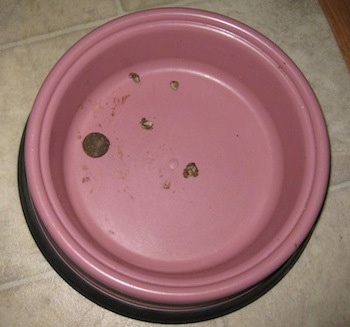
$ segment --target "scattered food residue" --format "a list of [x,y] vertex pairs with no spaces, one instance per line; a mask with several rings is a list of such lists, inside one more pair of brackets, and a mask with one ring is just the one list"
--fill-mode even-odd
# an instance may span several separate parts
[[131,72],[129,75],[130,78],[136,83],[140,83],[140,77],[137,73]]
[[126,94],[119,97],[120,96],[115,96],[113,97],[113,101],[112,108],[115,109],[120,105],[124,105],[129,97],[130,97],[130,94]]
[[121,102],[123,105],[130,96],[130,94],[125,94],[127,95],[123,95],[121,99]]
[[120,147],[119,145],[117,149],[117,154],[118,158],[122,160],[124,156],[124,154],[121,148]]
[[145,118],[142,118],[140,122],[141,126],[145,129],[149,130],[153,129],[153,127],[154,123],[151,121]]
[[170,82],[170,86],[173,90],[177,90],[179,87],[179,82],[174,80]]
[[[130,96],[130,94],[126,94],[120,97],[118,96],[114,96],[113,98],[113,102],[111,106],[112,112],[111,110],[111,115],[112,117],[116,116],[116,112],[117,108],[125,104],[127,100]],[[108,105],[108,103],[105,104]]]
[[199,175],[199,171],[195,163],[192,162],[187,165],[183,171],[183,175],[185,178],[192,177],[197,177]]
[[83,149],[86,154],[91,157],[96,158],[103,156],[108,151],[110,144],[108,138],[104,135],[100,133],[96,132],[88,134],[84,139],[83,142]]
[[165,181],[163,185],[163,189],[167,189],[166,190],[170,189],[171,185],[170,181]]

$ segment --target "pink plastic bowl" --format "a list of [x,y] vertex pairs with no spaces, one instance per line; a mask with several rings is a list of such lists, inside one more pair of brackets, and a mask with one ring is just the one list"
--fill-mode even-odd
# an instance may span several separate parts
[[[72,47],[55,66],[43,84],[30,115],[25,135],[25,166],[31,200],[52,247],[81,278],[103,292],[117,298],[130,299],[145,307],[170,306],[184,309],[221,300],[249,289],[269,276],[284,264],[304,241],[316,221],[326,193],[329,171],[329,148],[325,123],[318,103],[308,83],[292,61],[270,41],[252,29],[234,20],[208,12],[186,9],[159,9],[132,14],[115,20],[95,30]],[[100,133],[100,143],[89,146],[102,153],[92,156],[82,144],[96,133]]]

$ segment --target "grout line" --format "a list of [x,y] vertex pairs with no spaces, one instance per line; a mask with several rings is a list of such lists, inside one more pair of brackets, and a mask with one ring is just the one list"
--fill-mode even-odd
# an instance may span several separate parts
[[343,182],[339,184],[333,185],[329,187],[329,191],[332,192],[340,190],[345,188],[350,187],[350,181],[345,181],[347,182]]
[[108,22],[117,17],[118,16],[112,16],[110,17],[83,24],[76,25],[63,29],[44,34],[32,36],[25,39],[3,44],[0,44],[0,51],[18,47],[50,39],[56,37],[68,34],[74,32],[81,31],[85,29],[92,29],[100,26]]
[[117,10],[117,13],[121,15],[125,14],[125,11],[123,9],[121,4],[119,0],[114,0],[114,3]]
[[173,3],[171,3],[165,6],[171,6],[173,5],[175,7],[181,7],[185,6],[190,8],[195,5],[202,3],[202,1],[200,0],[180,0]]
[[4,291],[17,287],[25,285],[30,283],[35,282],[53,277],[56,273],[55,274],[54,270],[50,270],[50,271],[25,278],[18,280],[7,282],[1,285],[0,286],[0,292]]

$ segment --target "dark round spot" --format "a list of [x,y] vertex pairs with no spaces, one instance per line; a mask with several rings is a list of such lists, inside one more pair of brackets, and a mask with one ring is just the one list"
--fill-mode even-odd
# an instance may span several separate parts
[[96,158],[103,156],[108,150],[110,145],[110,143],[106,136],[100,133],[96,132],[88,134],[84,139],[83,142],[83,147],[84,151],[87,155],[91,157]]

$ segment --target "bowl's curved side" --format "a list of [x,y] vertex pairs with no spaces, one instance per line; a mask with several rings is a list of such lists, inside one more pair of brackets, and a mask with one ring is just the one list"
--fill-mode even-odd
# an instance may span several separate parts
[[[34,104],[26,132],[23,158],[30,197],[37,217],[58,248],[82,271],[102,285],[137,298],[158,303],[197,303],[221,299],[252,287],[282,266],[302,246],[315,223],[326,193],[329,174],[329,146],[325,124],[319,105],[311,88],[294,63],[275,45],[259,33],[240,23],[220,15],[187,9],[159,9],[129,15],[107,24],[89,34],[69,50],[55,66],[45,81]],[[114,264],[115,270],[96,257],[96,241],[86,231],[83,236],[76,232],[75,237],[72,231],[82,229],[74,208],[67,197],[65,179],[56,177],[64,174],[63,156],[70,124],[87,93],[93,91],[109,73],[111,66],[102,69],[101,58],[118,52],[122,59],[114,62],[113,69],[122,69],[126,64],[130,67],[141,61],[145,54],[149,61],[154,54],[151,38],[145,52],[139,51],[144,42],[135,35],[153,32],[163,25],[167,27],[161,40],[170,43],[172,33],[193,26],[195,33],[218,36],[216,45],[225,55],[214,61],[212,55],[207,55],[209,47],[201,42],[202,48],[188,55],[199,56],[205,63],[240,77],[240,83],[249,84],[264,105],[268,116],[276,128],[282,154],[281,179],[281,191],[273,214],[274,220],[267,223],[263,235],[249,248],[226,264],[227,272],[217,272],[215,282],[206,276],[200,286],[197,278],[195,288],[187,287],[186,291],[172,287],[177,277],[165,275],[161,278],[146,271],[134,271],[123,262]],[[232,64],[232,57],[223,50],[228,40],[234,40],[244,54],[251,52],[250,57],[241,55],[248,66]],[[83,90],[76,87],[90,65],[97,79]],[[169,44],[170,50],[165,48],[159,53],[160,58],[169,56],[169,51],[175,52],[179,58],[188,54],[180,47]],[[132,46],[132,56],[118,44],[113,48],[112,40]],[[181,36],[181,42],[191,44],[190,32]],[[296,110],[283,111],[284,95],[288,100],[288,105]],[[264,84],[260,80],[270,72],[273,77]],[[262,251],[254,258],[247,259],[258,247]],[[133,46],[128,39],[130,35],[140,42]],[[252,59],[263,65],[252,65]],[[296,124],[295,132],[288,126]],[[148,278],[152,283],[144,282]]]
[[55,271],[74,289],[87,298],[104,308],[127,317],[153,323],[172,323],[176,324],[183,323],[193,323],[213,319],[240,309],[258,299],[272,288],[284,277],[297,261],[305,248],[312,234],[314,227],[309,233],[305,240],[287,261],[276,271],[259,283],[239,294],[234,295],[218,301],[191,308],[173,306],[161,306],[157,304],[142,302],[129,298],[124,295],[103,290],[103,286],[90,279],[73,264],[69,260],[59,249],[52,240],[42,224],[33,204],[29,190],[26,176],[24,152],[25,130],[24,130],[20,146],[18,158],[18,185],[20,200],[26,221],[32,235],[39,249]]

